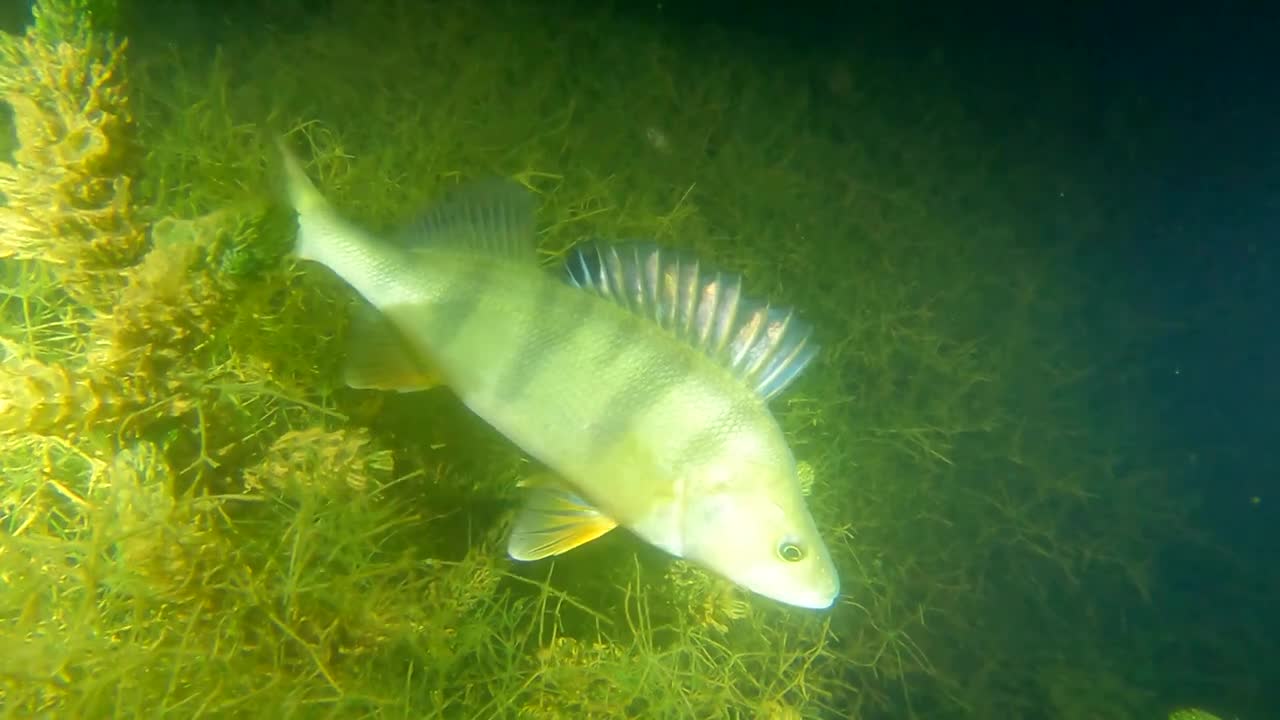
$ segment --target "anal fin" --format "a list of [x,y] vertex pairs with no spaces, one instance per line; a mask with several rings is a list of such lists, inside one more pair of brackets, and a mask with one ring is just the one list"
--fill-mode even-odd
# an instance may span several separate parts
[[526,500],[516,516],[508,544],[508,553],[514,560],[531,561],[561,554],[603,536],[618,525],[616,521],[604,515],[575,494],[553,481],[538,480],[522,482],[528,493]]
[[443,383],[440,374],[412,348],[392,322],[375,308],[362,301],[355,309],[348,332],[346,364],[344,370],[344,381],[351,388],[412,392],[430,389]]

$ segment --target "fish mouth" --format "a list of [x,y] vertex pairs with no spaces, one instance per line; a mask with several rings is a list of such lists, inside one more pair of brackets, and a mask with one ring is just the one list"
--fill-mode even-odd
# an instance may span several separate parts
[[813,610],[825,610],[831,608],[834,604],[840,593],[818,592],[808,593],[791,593],[783,595],[776,593],[766,593],[767,597],[794,607]]
[[835,603],[840,594],[838,585],[833,587],[819,592],[809,593],[794,599],[790,604],[807,609],[822,610],[831,608]]
[[808,597],[809,601],[801,606],[813,609],[826,609],[832,607],[840,595],[841,587],[839,576],[833,563],[828,560],[822,573],[820,582],[816,583],[816,587],[812,587]]
[[840,594],[840,583],[833,567],[818,582],[798,587],[779,588],[775,586],[755,590],[760,594],[782,603],[796,607],[815,610],[824,610],[833,607]]

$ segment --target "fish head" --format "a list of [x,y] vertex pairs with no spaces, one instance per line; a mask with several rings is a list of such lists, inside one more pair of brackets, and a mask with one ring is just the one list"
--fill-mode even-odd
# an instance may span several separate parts
[[790,457],[764,462],[739,454],[733,460],[702,469],[702,481],[693,484],[700,489],[686,496],[683,556],[758,594],[795,606],[816,609],[829,608],[841,590],[838,575],[828,550],[803,499]]

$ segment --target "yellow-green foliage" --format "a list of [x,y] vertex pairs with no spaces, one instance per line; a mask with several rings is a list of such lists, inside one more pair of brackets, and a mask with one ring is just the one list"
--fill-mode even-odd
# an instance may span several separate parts
[[[305,17],[278,3],[270,23],[246,22],[223,40],[170,36],[171,22],[133,27],[129,55],[72,3],[41,0],[41,21],[24,37],[4,38],[1,91],[12,109],[20,148],[2,169],[0,363],[0,708],[7,717],[161,716],[571,718],[1023,717],[1130,717],[1151,703],[1102,627],[1089,624],[1113,598],[1142,595],[1155,540],[1181,522],[1179,512],[1140,462],[1116,463],[1108,433],[1089,415],[1081,385],[1090,372],[1072,317],[1071,271],[1049,252],[1025,252],[1027,222],[1007,195],[1037,171],[995,161],[952,98],[935,88],[927,122],[903,122],[916,99],[885,93],[900,69],[792,56],[781,63],[740,39],[670,35],[601,14],[547,16],[542,3],[334,3],[326,15]],[[330,276],[287,259],[291,220],[275,196],[273,141],[283,133],[302,150],[326,195],[374,228],[392,228],[445,185],[492,172],[517,177],[539,193],[548,263],[585,235],[655,238],[745,274],[750,290],[802,307],[826,349],[822,359],[776,409],[810,475],[811,500],[840,564],[846,593],[831,613],[800,612],[760,600],[616,533],[552,563],[511,565],[501,544],[516,478],[531,471],[516,451],[442,392],[390,398],[338,388],[346,291]]]
[[134,217],[131,193],[132,182],[126,152],[131,115],[122,76],[124,43],[91,31],[83,3],[36,3],[34,25],[25,37],[5,36],[0,43],[0,95],[12,109],[18,145],[11,162],[0,163],[0,191],[8,201],[0,211],[0,258],[39,259],[56,267],[63,289],[89,305],[108,303],[116,286],[107,272],[124,267],[137,260],[144,248],[144,239]]

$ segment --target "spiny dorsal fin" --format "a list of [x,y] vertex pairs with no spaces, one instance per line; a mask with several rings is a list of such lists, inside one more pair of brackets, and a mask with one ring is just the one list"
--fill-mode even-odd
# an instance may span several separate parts
[[533,261],[536,257],[535,206],[531,191],[515,181],[499,177],[461,184],[448,192],[422,216],[399,234],[400,246],[410,249],[427,246],[436,247],[446,246],[481,253]]
[[574,248],[566,263],[571,284],[595,292],[640,316],[650,319],[729,368],[767,400],[778,394],[798,376],[814,357],[818,348],[811,338],[811,327],[797,318],[791,310],[776,308],[741,297],[741,276],[706,270],[692,255],[664,250],[651,243],[630,243],[614,246],[592,243]]

